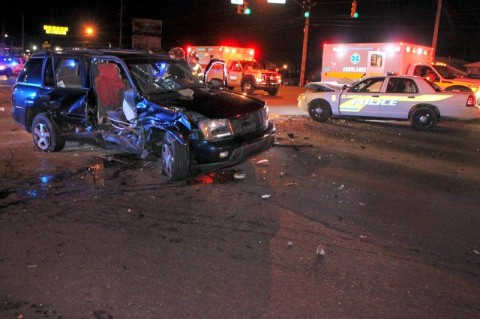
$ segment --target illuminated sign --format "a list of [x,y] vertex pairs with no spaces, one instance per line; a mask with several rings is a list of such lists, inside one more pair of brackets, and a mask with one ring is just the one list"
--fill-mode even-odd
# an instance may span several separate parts
[[45,30],[46,34],[62,35],[66,35],[68,31],[68,27],[56,26],[48,25],[44,25],[43,28]]

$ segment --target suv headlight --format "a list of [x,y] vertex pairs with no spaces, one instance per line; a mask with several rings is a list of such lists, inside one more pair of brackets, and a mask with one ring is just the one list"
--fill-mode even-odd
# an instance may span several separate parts
[[207,119],[199,122],[198,126],[206,140],[221,139],[233,135],[233,132],[230,121],[227,119]]

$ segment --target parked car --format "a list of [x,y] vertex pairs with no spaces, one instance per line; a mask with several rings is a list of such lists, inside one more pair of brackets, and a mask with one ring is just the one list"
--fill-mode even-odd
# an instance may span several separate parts
[[22,70],[26,61],[24,58],[12,57],[0,57],[0,75],[4,75],[8,78],[13,75],[18,75]]
[[424,78],[411,76],[377,76],[363,79],[350,87],[318,82],[309,83],[304,87],[308,90],[298,96],[298,108],[309,113],[312,119],[319,122],[327,121],[330,117],[375,119],[410,120],[413,128],[417,130],[428,130],[433,128],[438,121],[451,120],[466,120],[480,118],[480,109],[476,104],[475,95],[471,92],[445,92],[434,83]]
[[[63,150],[66,140],[101,141],[106,148],[138,154],[143,160],[160,159],[162,173],[170,180],[181,180],[196,171],[210,171],[235,165],[244,161],[251,156],[269,149],[273,144],[275,137],[275,128],[268,118],[268,109],[264,101],[222,89],[226,79],[213,79],[208,83],[204,83],[191,73],[190,69],[168,56],[151,54],[147,52],[124,50],[77,50],[37,53],[31,57],[18,77],[12,93],[13,119],[32,134],[34,144],[39,150],[49,152]],[[211,65],[225,63],[213,59]]]

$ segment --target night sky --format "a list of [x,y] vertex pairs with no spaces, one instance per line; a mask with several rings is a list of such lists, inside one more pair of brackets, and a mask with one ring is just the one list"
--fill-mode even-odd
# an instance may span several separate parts
[[[287,0],[286,4],[270,4],[265,0],[250,0],[251,15],[240,15],[230,0],[123,0],[122,47],[131,48],[132,17],[163,20],[162,49],[168,51],[172,46],[201,45],[219,45],[226,44],[255,47],[259,61],[267,60],[280,65],[287,63],[299,69],[302,52],[304,19],[300,0]],[[311,0],[314,5],[311,11],[307,66],[309,72],[320,67],[322,43],[347,42],[376,42],[399,41],[410,42],[431,46],[438,0],[357,0],[359,19],[350,18],[351,0]],[[2,4],[1,16],[3,31],[9,34],[9,40],[21,47],[22,29],[22,14],[24,18],[24,42],[26,48],[34,43],[38,44],[46,40],[67,45],[82,42],[82,26],[88,23],[94,23],[98,29],[96,40],[99,44],[119,46],[121,0],[109,1],[62,1],[54,0],[36,1],[34,7],[29,1],[10,1]],[[480,0],[443,0],[437,47],[437,56],[456,58],[472,62],[480,61]],[[42,28],[44,24],[69,26],[69,35],[63,38],[46,36]]]

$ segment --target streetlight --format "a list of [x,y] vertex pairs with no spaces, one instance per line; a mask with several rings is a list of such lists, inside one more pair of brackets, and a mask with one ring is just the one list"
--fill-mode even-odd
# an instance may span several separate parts
[[95,31],[94,27],[90,26],[86,26],[84,32],[85,30],[85,34],[87,37],[91,37],[95,35]]
[[90,25],[86,25],[84,28],[85,44],[87,46],[89,42],[89,39],[93,39],[96,34],[96,30],[94,26]]

